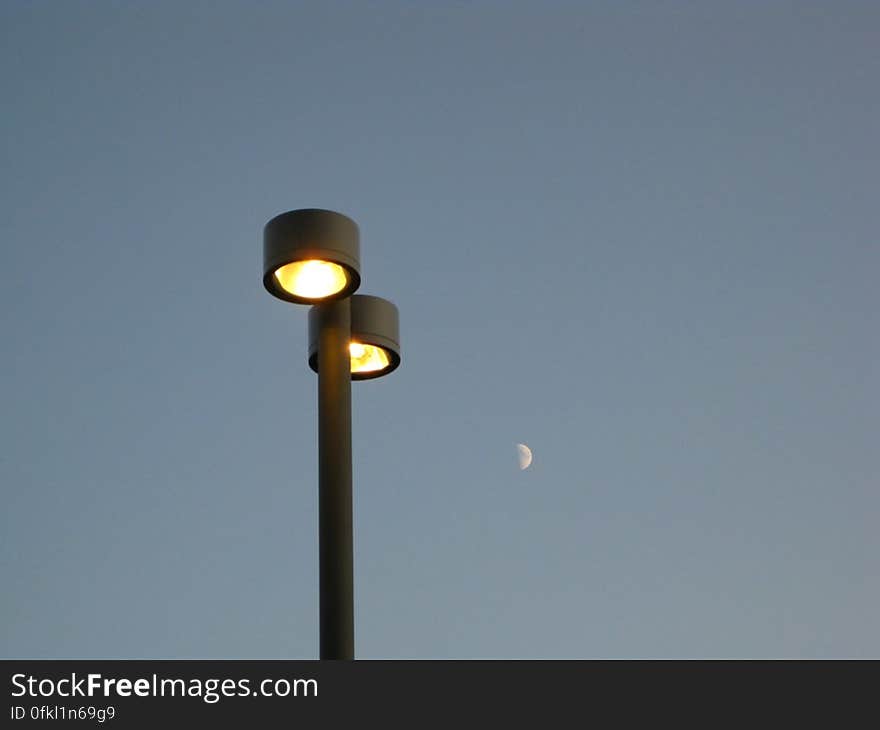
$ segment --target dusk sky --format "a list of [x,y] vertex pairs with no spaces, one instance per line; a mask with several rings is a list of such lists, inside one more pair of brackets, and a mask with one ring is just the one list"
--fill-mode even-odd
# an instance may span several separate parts
[[[272,299],[262,287],[262,226],[280,211],[311,207],[342,211],[361,227],[362,292],[392,299],[400,309],[402,365],[388,377],[353,384],[356,656],[363,658],[801,658],[880,656],[880,449],[880,343],[876,329],[880,287],[880,4],[869,2],[59,2],[7,0],[0,5],[0,229],[2,233],[0,403],[0,655],[6,658],[317,658],[318,638],[316,377],[307,364],[307,308]],[[516,443],[532,448],[533,465],[518,469]]]

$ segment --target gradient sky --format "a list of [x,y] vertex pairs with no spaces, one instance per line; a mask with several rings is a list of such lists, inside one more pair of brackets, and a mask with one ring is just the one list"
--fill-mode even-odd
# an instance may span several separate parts
[[[401,311],[403,365],[391,377],[354,386],[356,655],[366,658],[880,657],[878,303],[880,6],[870,2],[372,2],[7,2],[0,4],[0,170],[0,315],[1,655],[8,658],[313,658],[318,655],[316,379],[306,364],[306,309],[274,300],[261,287],[262,225],[279,211],[325,207],[350,215],[361,226],[363,292],[392,299]],[[533,467],[517,470],[517,441],[533,448]]]

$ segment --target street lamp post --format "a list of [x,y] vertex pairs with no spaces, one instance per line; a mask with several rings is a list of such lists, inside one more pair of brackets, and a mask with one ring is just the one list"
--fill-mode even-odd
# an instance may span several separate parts
[[263,284],[276,297],[294,303],[310,303],[308,362],[318,374],[319,493],[319,569],[320,659],[354,659],[354,620],[351,414],[351,381],[379,377],[393,371],[400,363],[398,312],[392,303],[377,297],[352,295],[360,284],[359,233],[356,224],[345,216],[328,210],[304,209],[281,214],[268,222],[264,229]]

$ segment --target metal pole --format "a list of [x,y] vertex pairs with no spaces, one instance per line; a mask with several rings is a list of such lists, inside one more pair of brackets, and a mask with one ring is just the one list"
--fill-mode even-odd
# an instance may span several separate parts
[[352,486],[350,335],[350,302],[347,298],[317,306],[318,327],[319,515],[320,632],[320,659],[349,660],[354,659]]

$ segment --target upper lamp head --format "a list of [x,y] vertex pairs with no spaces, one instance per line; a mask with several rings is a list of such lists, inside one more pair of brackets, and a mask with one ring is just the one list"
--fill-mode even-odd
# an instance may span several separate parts
[[300,209],[281,214],[270,220],[264,227],[263,283],[268,292],[283,300],[295,303],[309,304],[347,297],[357,290],[360,283],[359,234],[357,225],[349,217],[333,211],[318,209]]
[[[352,380],[364,380],[380,377],[394,371],[400,364],[399,314],[396,306],[390,301],[375,296],[355,295],[350,298],[351,326],[351,335],[349,344]],[[309,309],[309,340],[308,361],[312,370],[318,373],[318,345],[320,321],[320,305]]]

